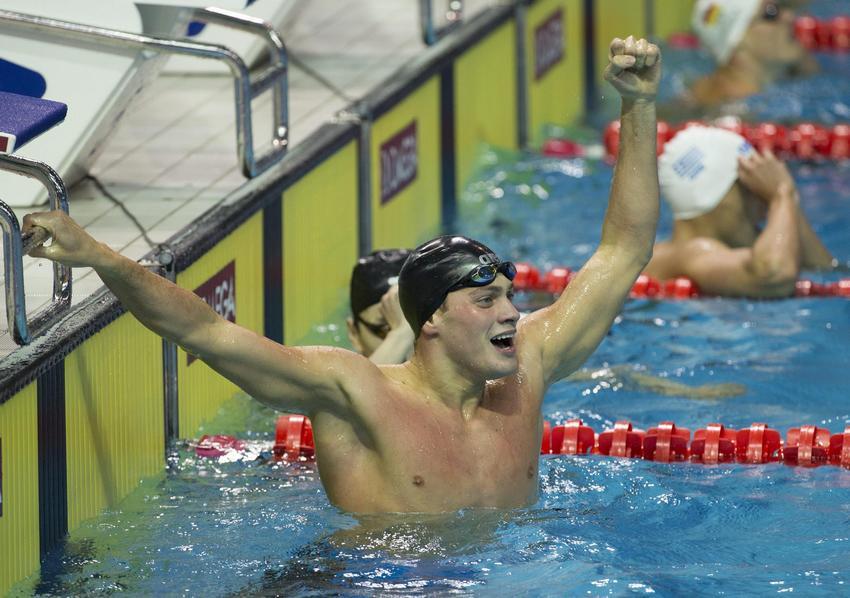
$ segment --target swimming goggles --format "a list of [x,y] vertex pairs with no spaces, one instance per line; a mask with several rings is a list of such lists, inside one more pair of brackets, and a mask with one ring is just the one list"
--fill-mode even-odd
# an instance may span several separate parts
[[390,325],[386,322],[379,324],[368,322],[366,321],[358,315],[354,319],[361,324],[375,336],[383,340],[387,337],[391,329]]
[[771,2],[766,4],[761,18],[767,21],[774,21],[778,19],[780,15],[782,8],[778,3]]
[[497,264],[489,264],[477,266],[471,270],[458,282],[448,289],[447,293],[455,291],[461,288],[486,286],[493,282],[498,274],[501,273],[510,280],[513,280],[516,274],[516,267],[511,261],[505,261]]

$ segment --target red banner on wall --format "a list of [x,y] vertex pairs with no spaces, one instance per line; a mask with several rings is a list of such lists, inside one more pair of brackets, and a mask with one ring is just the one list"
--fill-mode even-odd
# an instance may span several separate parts
[[562,10],[558,9],[548,18],[535,29],[535,45],[534,49],[535,63],[535,79],[539,80],[554,66],[561,61],[564,55],[564,30]]
[[416,179],[418,167],[417,128],[415,119],[407,126],[381,145],[380,154],[381,204],[387,203],[397,194]]
[[[221,270],[194,290],[195,294],[202,298],[217,314],[231,322],[236,322],[236,300],[235,277],[235,261],[231,261]],[[196,359],[193,355],[187,354],[187,365],[192,363]]]

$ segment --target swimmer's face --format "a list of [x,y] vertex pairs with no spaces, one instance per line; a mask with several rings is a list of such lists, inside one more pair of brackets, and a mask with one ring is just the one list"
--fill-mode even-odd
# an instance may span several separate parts
[[390,330],[389,326],[382,312],[380,303],[375,303],[359,313],[357,318],[348,318],[348,330],[349,338],[355,350],[368,358],[381,344]]
[[487,286],[463,288],[448,294],[445,302],[433,319],[445,349],[454,362],[472,374],[489,379],[496,379],[515,373],[518,365],[515,342],[516,328],[520,315],[512,303],[513,286],[510,280],[500,273],[495,280]]
[[760,10],[753,19],[743,38],[739,47],[745,47],[764,65],[770,67],[790,67],[800,62],[807,54],[794,35],[794,21],[795,15],[788,2],[763,0]]

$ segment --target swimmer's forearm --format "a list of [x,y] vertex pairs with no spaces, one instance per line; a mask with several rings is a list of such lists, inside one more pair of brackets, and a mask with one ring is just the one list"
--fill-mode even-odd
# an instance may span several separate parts
[[639,264],[638,269],[642,269],[649,260],[654,241],[659,209],[659,193],[656,157],[656,107],[654,101],[624,99],[621,114],[621,127],[619,153],[614,173],[608,208],[603,226],[602,243],[631,248]]
[[411,352],[414,341],[414,336],[412,330],[407,326],[392,329],[384,340],[373,353],[369,356],[369,360],[373,363],[378,364],[392,365],[402,363],[407,360]]
[[833,256],[820,239],[809,222],[798,202],[798,220],[801,251],[801,267],[805,269],[830,269],[835,267],[836,261]]
[[754,274],[764,283],[790,287],[785,290],[793,290],[793,285],[800,268],[800,240],[797,207],[792,190],[782,188],[770,204],[765,228],[756,240],[753,246],[752,269]]
[[157,275],[130,259],[101,244],[101,249],[90,263],[106,285],[116,296],[124,307],[129,311],[144,325],[159,335],[177,343],[192,351],[191,333],[201,329],[203,325],[215,322],[218,317],[212,309],[198,296]]

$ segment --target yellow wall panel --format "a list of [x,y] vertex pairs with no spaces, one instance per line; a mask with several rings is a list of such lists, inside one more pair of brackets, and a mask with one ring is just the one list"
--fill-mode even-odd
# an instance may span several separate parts
[[646,36],[646,15],[643,1],[603,0],[596,0],[594,18],[596,39],[595,43],[596,49],[595,54],[596,76],[598,80],[602,80],[603,69],[608,64],[608,52],[611,40],[615,37],[626,38],[629,34],[637,38]]
[[358,207],[357,143],[352,141],[305,176],[284,192],[282,215],[283,244],[284,330],[286,344],[302,344],[315,324],[328,321],[329,317],[347,303],[350,273],[358,257]]
[[481,143],[509,149],[517,149],[517,138],[516,28],[514,21],[508,21],[456,60],[454,69],[455,103],[456,193],[460,195],[474,169],[476,155]]
[[0,519],[0,589],[0,595],[5,595],[12,585],[38,569],[40,548],[39,533],[38,455],[37,393],[36,384],[32,383],[0,406],[0,466],[2,470],[2,515]]
[[[435,76],[378,119],[373,125],[371,135],[373,249],[414,246],[439,233],[441,222],[441,195],[439,78]],[[417,134],[417,170],[415,179],[385,203],[381,203],[381,146],[415,121]]]
[[654,0],[654,17],[653,36],[659,39],[666,39],[670,34],[675,33],[690,31],[690,20],[694,4],[694,0]]
[[140,479],[154,474],[164,468],[164,434],[161,338],[146,329],[132,316],[125,314],[77,347],[65,360],[66,416],[68,499],[68,527],[71,532],[84,520],[96,515],[104,508],[113,507],[139,484]]
[[[262,211],[255,214],[177,277],[177,283],[182,287],[193,291],[234,261],[235,282],[236,324],[262,334],[264,321],[263,302],[263,242]],[[188,363],[187,355],[182,349],[178,349],[179,436],[191,437],[197,434],[203,423],[214,415],[222,403],[237,392],[237,387],[199,360]]]
[[[526,21],[526,74],[529,104],[529,142],[533,147],[542,144],[545,124],[567,125],[583,114],[584,106],[584,71],[585,67],[584,12],[582,0],[541,0],[529,6]],[[564,40],[564,50],[562,59],[549,69],[537,80],[535,73],[535,33],[545,23],[560,9]]]

